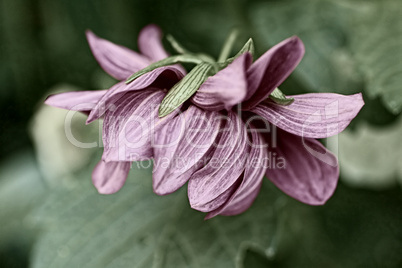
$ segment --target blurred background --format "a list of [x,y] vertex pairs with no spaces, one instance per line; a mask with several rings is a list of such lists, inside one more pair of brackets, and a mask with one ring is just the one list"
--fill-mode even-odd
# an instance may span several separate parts
[[[284,1],[240,0],[174,0],[122,1],[92,0],[1,0],[0,6],[0,267],[324,267],[402,267],[402,119],[400,115],[402,108],[402,6],[399,0],[370,1],[348,0],[288,0]],[[306,47],[306,55],[297,69],[280,88],[286,95],[312,92],[363,93],[366,105],[348,128],[339,136],[340,182],[335,194],[324,206],[310,207],[285,196],[266,180],[254,205],[244,214],[233,217],[218,217],[205,222],[202,213],[190,210],[184,189],[164,198],[151,193],[151,169],[137,169],[132,171],[127,184],[119,193],[111,196],[99,196],[91,183],[90,174],[103,149],[78,149],[69,143],[64,134],[65,111],[44,106],[43,101],[49,93],[76,90],[94,90],[109,88],[115,81],[104,73],[93,58],[85,38],[85,29],[91,29],[99,36],[137,50],[136,38],[141,28],[150,23],[155,23],[190,50],[204,52],[217,56],[228,32],[234,27],[241,29],[241,37],[236,45],[237,50],[250,36],[255,40],[257,56],[288,36],[299,35]],[[73,134],[82,141],[99,141],[99,122],[85,126],[85,116],[73,117]],[[173,52],[167,42],[165,48]]]

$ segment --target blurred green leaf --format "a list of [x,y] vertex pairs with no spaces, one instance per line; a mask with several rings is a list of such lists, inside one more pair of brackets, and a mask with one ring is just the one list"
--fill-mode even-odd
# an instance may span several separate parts
[[402,234],[399,227],[402,219],[395,216],[400,207],[400,190],[396,189],[381,195],[373,192],[351,190],[340,185],[334,197],[324,207],[313,207],[305,205],[287,197],[266,180],[256,201],[248,211],[238,216],[226,217],[219,216],[207,221],[203,220],[204,214],[190,209],[184,189],[167,196],[157,196],[152,191],[150,169],[141,169],[134,167],[123,189],[116,194],[108,196],[99,195],[91,184],[89,171],[82,173],[82,185],[72,190],[54,191],[42,208],[36,213],[36,217],[41,223],[44,231],[33,252],[32,267],[195,267],[243,267],[247,268],[270,267],[365,267],[375,264],[385,263],[390,267],[396,267],[399,262],[398,253],[402,244],[398,244],[398,236]]
[[[335,2],[325,1],[304,0],[302,1],[274,1],[254,4],[250,10],[250,17],[254,27],[257,32],[255,39],[258,44],[264,44],[264,47],[257,47],[258,50],[263,51],[283,40],[291,36],[296,35],[302,39],[306,48],[306,54],[294,74],[308,91],[329,92],[336,92],[344,94],[351,94],[360,91],[357,86],[361,79],[356,71],[355,62],[347,46],[347,42],[344,31],[347,26],[345,19],[350,15],[345,8]],[[300,93],[300,88],[296,88],[294,92],[286,92],[286,94]]]
[[135,168],[121,191],[114,195],[106,196],[99,195],[90,183],[88,172],[84,174],[87,178],[83,186],[72,191],[55,192],[36,215],[45,225],[46,231],[36,248],[33,261],[33,267],[225,267],[241,267],[245,252],[250,247],[263,249],[269,246],[276,224],[273,218],[272,206],[277,194],[261,194],[256,202],[248,212],[236,217],[218,217],[207,221],[203,220],[204,214],[193,210],[189,207],[184,190],[168,196],[157,196],[152,192],[151,179],[151,170]]
[[43,196],[46,192],[46,188],[36,163],[33,152],[27,151],[10,156],[8,160],[0,164],[0,267],[27,267],[29,252],[38,234],[38,227],[29,215],[32,209],[38,206],[43,200]]
[[354,15],[350,18],[352,22],[348,30],[351,41],[351,47],[359,69],[364,76],[367,94],[372,98],[377,96],[381,96],[384,104],[390,111],[396,114],[402,111],[402,96],[401,92],[402,76],[402,6],[400,1],[396,0],[389,0],[385,1],[355,1],[351,3],[344,1],[343,5],[352,10]]
[[341,1],[327,0],[323,1],[305,0],[303,1],[290,1],[259,3],[251,7],[250,16],[254,26],[262,43],[274,44],[292,35],[298,35],[306,45],[306,54],[295,74],[302,82],[308,91],[331,92],[350,94],[360,91],[362,83],[369,97],[381,96],[386,107],[395,114],[399,113],[402,109],[402,96],[399,92],[402,81],[402,19],[402,7],[398,0],[378,1]]
[[402,184],[402,150],[401,146],[402,128],[402,117],[400,117],[394,124],[381,128],[369,125],[364,122],[360,122],[355,127],[354,131],[346,130],[339,135],[339,160],[344,181],[352,186],[373,189],[380,189],[389,188],[395,185],[398,178]]

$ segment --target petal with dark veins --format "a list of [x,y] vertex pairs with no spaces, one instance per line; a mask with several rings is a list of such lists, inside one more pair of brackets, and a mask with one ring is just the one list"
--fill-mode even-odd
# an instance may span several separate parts
[[249,145],[247,142],[247,133],[246,128],[240,117],[235,112],[229,112],[226,121],[225,128],[219,139],[215,149],[209,161],[204,167],[193,174],[190,179],[188,185],[188,195],[191,207],[197,210],[205,212],[213,211],[225,203],[235,189],[235,185],[245,168],[245,164],[249,150]]
[[251,55],[252,54],[246,53],[237,58],[225,68],[213,76],[209,77],[201,86],[191,100],[196,105],[206,110],[217,111],[225,109],[230,110],[236,105],[240,103],[245,99],[247,92],[247,88],[246,71],[252,60]]
[[147,88],[154,85],[160,89],[168,89],[180,80],[184,75],[177,67],[173,66],[167,66],[165,67],[161,67],[143,75],[135,80],[129,84],[127,84],[123,81],[116,84],[107,91],[102,97],[94,108],[89,115],[87,120],[87,124],[88,124],[99,118],[103,116],[105,112],[113,107],[125,93],[129,92],[133,92],[146,89]]
[[156,133],[153,145],[154,157],[153,182],[154,192],[160,195],[170,194],[183,186],[194,172],[203,166],[206,155],[215,141],[220,127],[221,118],[219,113],[205,111],[195,106],[190,106],[185,112],[180,114],[169,122]]
[[124,80],[134,73],[144,68],[150,64],[149,59],[123,46],[117,45],[107,40],[101,38],[97,36],[92,32],[88,30],[86,33],[87,39],[93,54],[96,59],[101,67],[110,75],[115,78],[119,80]]
[[98,90],[96,91],[78,91],[66,92],[48,96],[45,102],[45,104],[55,107],[64,109],[69,110],[84,112],[90,112],[96,105],[102,97],[108,90]]
[[131,162],[109,162],[107,163],[101,160],[96,166],[93,171],[92,176],[92,180],[94,185],[100,194],[111,194],[115,193],[121,189],[125,182],[127,178],[130,168]]
[[308,138],[326,138],[337,134],[344,130],[358,113],[364,104],[361,93],[348,96],[330,93],[312,93],[308,94],[288,96],[294,98],[293,104],[286,106],[277,104],[271,101],[264,102],[255,107],[251,111],[262,117],[273,124],[286,131],[296,135]]
[[278,137],[276,145],[271,144],[268,149],[271,157],[275,159],[276,164],[267,169],[266,176],[280,189],[288,195],[304,203],[311,205],[322,205],[331,197],[335,190],[338,181],[339,173],[339,169],[336,156],[330,152],[318,141],[314,139],[300,137],[278,129],[277,136]]
[[289,38],[276,45],[263,54],[260,58],[251,65],[247,72],[248,91],[245,102],[243,104],[243,109],[248,110],[254,107],[268,97],[272,92],[276,88],[287,78],[300,62],[304,54],[305,50],[303,43],[298,37],[294,36],[294,37]]
[[179,108],[164,118],[159,118],[158,111],[160,104],[166,93],[161,90],[149,89],[136,92],[136,94],[131,93],[124,96],[113,111],[107,111],[104,118],[103,129],[104,152],[103,156],[103,160],[108,161],[137,161],[146,160],[152,158],[153,154],[151,145],[151,141],[154,137],[153,135],[178,113]]
[[209,219],[218,215],[223,215],[227,216],[236,215],[244,212],[252,205],[260,190],[263,178],[267,168],[267,150],[265,141],[256,130],[251,129],[251,141],[252,141],[250,153],[248,157],[244,173],[239,180],[241,180],[241,184],[231,196],[224,205],[208,214],[205,219]]

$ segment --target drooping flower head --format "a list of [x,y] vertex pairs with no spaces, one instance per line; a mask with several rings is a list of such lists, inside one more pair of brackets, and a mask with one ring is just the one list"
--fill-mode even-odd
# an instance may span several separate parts
[[[139,35],[138,43],[140,54],[100,38],[91,32],[87,32],[88,41],[95,57],[105,71],[120,81],[108,90],[75,92],[69,92],[51,96],[46,100],[46,104],[61,108],[88,113],[88,123],[103,117],[103,132],[104,152],[92,175],[93,183],[100,193],[107,194],[115,193],[123,186],[132,162],[153,159],[153,191],[160,195],[170,194],[188,182],[188,197],[192,208],[208,213],[207,219],[218,215],[235,215],[243,212],[252,204],[260,189],[264,175],[285,193],[302,202],[313,205],[324,204],[335,190],[339,174],[337,158],[315,139],[330,137],[342,131],[358,113],[364,103],[360,94],[348,96],[328,93],[286,96],[277,88],[297,66],[304,54],[304,45],[298,37],[291,37],[274,46],[253,62],[253,44],[251,38],[235,57],[227,58],[228,46],[224,47],[223,52],[217,61],[208,55],[191,53],[181,47],[171,38],[172,43],[180,55],[168,56],[161,43],[162,33],[158,27],[151,25],[144,28]],[[196,66],[188,73],[180,66],[181,62],[192,63]]]

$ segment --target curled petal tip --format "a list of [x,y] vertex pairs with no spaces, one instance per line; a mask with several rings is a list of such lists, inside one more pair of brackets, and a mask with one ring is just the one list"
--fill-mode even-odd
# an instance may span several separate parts
[[358,93],[353,96],[356,96],[356,100],[360,102],[361,103],[358,103],[360,107],[364,106],[365,104],[364,99],[362,93]]
[[97,187],[95,186],[99,194],[106,195],[114,194],[115,193],[119,191],[121,189],[113,189],[105,187],[106,188],[101,187]]
[[86,29],[85,32],[85,33],[87,37],[91,37],[95,35],[90,29]]
[[112,162],[106,163],[105,161],[101,160],[94,169],[92,173],[92,180],[93,184],[97,190],[101,194],[111,194],[115,193],[121,189],[125,182],[130,169],[130,162]]
[[294,43],[295,42],[300,51],[300,52],[302,55],[302,57],[305,53],[305,48],[304,44],[301,39],[297,36],[292,36],[291,39]]

